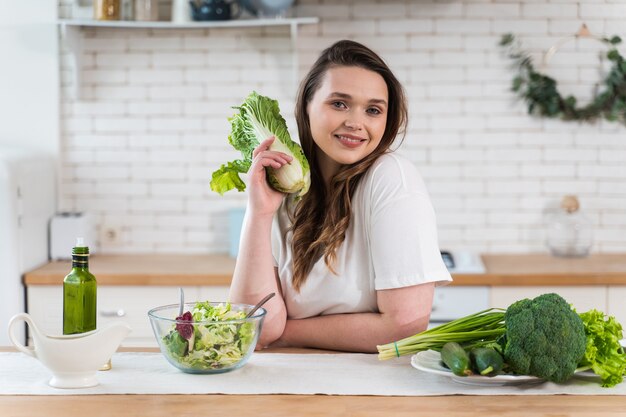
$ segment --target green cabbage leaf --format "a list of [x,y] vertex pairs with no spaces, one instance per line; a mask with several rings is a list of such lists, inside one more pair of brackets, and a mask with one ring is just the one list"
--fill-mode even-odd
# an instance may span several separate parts
[[231,126],[231,130],[228,140],[231,145],[242,154],[242,158],[222,165],[219,169],[213,172],[210,184],[212,190],[222,195],[233,188],[241,192],[245,190],[246,186],[239,174],[247,173],[252,163],[253,150],[265,139],[274,135],[275,139],[269,150],[282,152],[294,157],[290,163],[277,169],[266,167],[267,178],[269,183],[274,189],[288,194],[297,193],[296,199],[301,198],[308,190],[310,186],[310,168],[301,146],[292,140],[288,132],[287,125],[280,113],[278,102],[268,97],[260,95],[253,91],[240,106],[232,107],[239,111],[229,119]]

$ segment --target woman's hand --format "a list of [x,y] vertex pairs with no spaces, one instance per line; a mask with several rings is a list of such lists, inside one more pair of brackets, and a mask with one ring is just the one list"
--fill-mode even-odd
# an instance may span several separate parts
[[248,209],[254,215],[273,215],[279,207],[285,195],[282,193],[273,189],[267,181],[265,168],[270,167],[277,169],[289,163],[293,158],[289,155],[275,151],[270,151],[269,147],[276,138],[270,137],[259,144],[259,145],[253,152],[253,161],[249,171],[249,204]]

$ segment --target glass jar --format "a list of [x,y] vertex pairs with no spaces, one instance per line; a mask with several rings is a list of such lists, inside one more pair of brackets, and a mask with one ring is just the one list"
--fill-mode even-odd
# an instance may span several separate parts
[[121,4],[121,0],[94,0],[94,18],[97,20],[120,20]]
[[580,206],[577,197],[572,195],[568,195],[562,198],[560,210],[550,220],[547,242],[549,248],[552,255],[564,257],[583,257],[588,255],[592,246],[592,224],[588,217],[579,210]]
[[171,21],[175,23],[186,23],[192,21],[190,4],[188,0],[172,0]]
[[158,0],[134,0],[134,20],[139,21],[159,21],[159,9]]

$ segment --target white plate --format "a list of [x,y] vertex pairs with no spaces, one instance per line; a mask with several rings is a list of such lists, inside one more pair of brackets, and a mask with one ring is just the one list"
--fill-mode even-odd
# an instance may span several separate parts
[[591,370],[580,371],[576,372],[573,377],[575,377],[583,379],[587,379],[600,380],[601,378],[590,369]]
[[432,350],[419,352],[412,357],[411,364],[414,368],[425,372],[448,377],[456,382],[470,385],[489,386],[519,385],[522,384],[535,384],[545,382],[540,378],[532,376],[516,375],[512,375],[504,374],[491,377],[476,375],[462,377],[454,375],[450,370],[442,365],[440,353]]

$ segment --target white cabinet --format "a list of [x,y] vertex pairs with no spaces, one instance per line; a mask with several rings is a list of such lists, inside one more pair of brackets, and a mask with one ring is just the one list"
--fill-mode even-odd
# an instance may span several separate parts
[[556,286],[552,287],[548,286],[495,286],[491,288],[491,306],[494,307],[506,308],[514,302],[524,298],[533,298],[541,294],[554,292],[560,295],[575,307],[578,312],[583,312],[594,308],[602,311],[607,312],[607,296],[608,290],[606,286]]
[[[127,321],[133,330],[122,344],[126,346],[156,346],[156,341],[152,331],[147,312],[151,309],[159,306],[179,303],[179,294],[178,287],[166,286],[159,287],[153,286],[148,287],[144,286],[100,286],[98,290],[98,322],[102,324],[111,321]],[[199,292],[198,287],[183,287],[186,300],[192,301],[197,299]]]
[[617,321],[622,325],[626,332],[626,286],[610,286],[608,293],[607,304],[608,314],[616,317]]
[[486,286],[439,286],[435,290],[430,320],[431,325],[438,324],[469,315],[489,308],[490,292],[490,287]]
[[[556,292],[574,305],[579,313],[595,308],[615,316],[620,323],[626,326],[626,286],[560,286],[556,287],[542,286],[450,286],[436,288],[431,318],[431,322],[436,323],[444,322],[480,311],[490,307],[506,308],[512,303],[524,298],[533,298],[543,293]],[[151,309],[158,306],[178,303],[178,286],[99,286],[98,291],[98,325],[115,320],[123,320],[130,324],[132,331],[121,346],[157,346],[150,324],[147,313]],[[27,287],[27,299],[28,311],[45,334],[62,334],[62,286],[32,285]],[[207,301],[221,302],[228,300],[229,286],[192,286],[184,287],[186,302]]]
[[[131,326],[132,330],[128,337],[123,341],[122,346],[157,346],[151,327],[147,313],[151,309],[158,306],[178,303],[179,298],[178,287],[172,286],[98,286],[97,317],[98,326],[111,321],[126,321]],[[44,333],[55,335],[62,334],[63,306],[62,286],[28,286],[28,311]],[[210,300],[223,301],[222,295],[228,292],[228,287],[213,287],[184,287],[186,301]]]
[[228,300],[229,290],[229,286],[204,286],[199,288],[199,297],[198,301],[224,302]]

